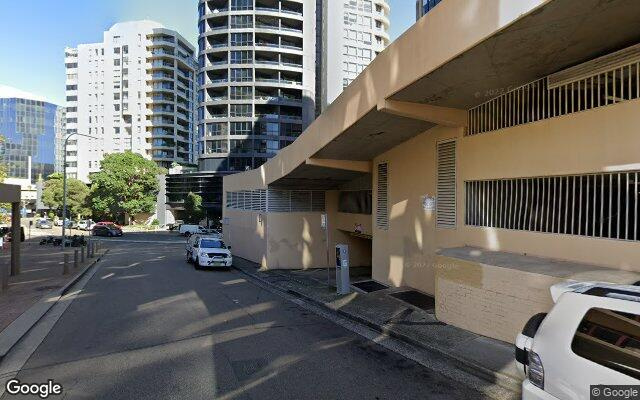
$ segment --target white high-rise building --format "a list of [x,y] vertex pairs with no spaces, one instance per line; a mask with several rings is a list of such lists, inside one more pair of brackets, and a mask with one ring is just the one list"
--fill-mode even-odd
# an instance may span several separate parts
[[317,60],[319,80],[316,89],[316,100],[319,104],[318,113],[322,111],[338,97],[342,92],[369,64],[375,57],[387,47],[390,42],[389,30],[390,26],[389,16],[390,8],[386,0],[316,0],[318,19],[322,24],[318,29],[318,43]]
[[342,91],[389,43],[389,6],[385,0],[199,0],[199,72],[198,81],[200,85],[198,123],[200,145],[199,170],[229,173],[258,167],[280,150],[294,141],[324,107],[335,99]]
[[77,135],[69,140],[67,150],[67,175],[87,182],[89,174],[99,170],[101,161],[105,154],[130,151],[140,154],[167,168],[173,163],[192,164],[196,162],[195,138],[195,123],[197,92],[195,80],[196,69],[195,48],[178,33],[152,21],[134,21],[114,24],[105,34],[103,42],[83,45],[65,50],[66,81],[66,123],[67,135],[77,132],[94,138]]
[[198,118],[200,137],[199,169],[208,171],[227,172],[242,171],[259,166],[297,138],[300,134],[315,118],[315,101],[316,67],[315,63],[316,39],[315,0],[199,0],[199,80],[200,88]]

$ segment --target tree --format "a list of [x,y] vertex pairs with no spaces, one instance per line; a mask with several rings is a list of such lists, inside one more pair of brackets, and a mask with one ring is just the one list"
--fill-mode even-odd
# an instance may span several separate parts
[[152,212],[155,206],[159,187],[157,175],[166,174],[165,170],[152,161],[146,159],[140,155],[128,151],[123,153],[111,154],[106,155],[102,161],[100,171],[91,175],[91,183],[90,205],[96,215],[122,222],[126,214],[133,218],[135,214]]
[[200,195],[189,192],[185,200],[184,205],[184,215],[186,222],[193,223],[198,223],[204,216],[204,210],[202,206],[202,198]]
[[[91,212],[87,205],[88,196],[90,192],[89,187],[80,180],[72,178],[67,178],[67,209],[70,216],[85,216],[90,214]],[[45,182],[42,194],[42,202],[51,209],[56,211],[57,215],[62,215],[63,203],[63,174],[59,173],[54,173],[49,176]]]

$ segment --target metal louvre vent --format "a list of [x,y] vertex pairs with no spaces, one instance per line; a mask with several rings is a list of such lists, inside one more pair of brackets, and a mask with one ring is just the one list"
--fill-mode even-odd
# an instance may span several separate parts
[[376,215],[376,227],[379,229],[387,230],[389,226],[388,209],[388,163],[382,163],[377,165],[377,192]]
[[437,227],[442,228],[455,228],[456,224],[456,142],[454,140],[438,143],[437,148],[437,188],[436,213]]
[[640,98],[640,44],[626,49],[598,58],[534,81],[499,95],[492,99],[469,110],[469,128],[466,134],[473,135],[502,129],[583,111]]
[[325,212],[325,195],[324,191],[311,191],[305,190],[299,191],[295,191],[268,189],[259,189],[255,190],[247,190],[235,192],[227,192],[226,208],[248,211],[271,212]]
[[288,212],[290,209],[290,191],[268,189],[268,212]]
[[465,219],[467,225],[591,237],[636,241],[640,240],[638,229],[640,222],[640,203],[638,198],[640,194],[640,172],[627,172],[564,176],[523,178],[466,182],[466,201]]
[[291,191],[291,212],[307,212],[311,211],[311,191]]
[[324,212],[325,210],[325,192],[323,191],[312,191],[311,194],[312,198],[311,199],[311,211],[316,212]]

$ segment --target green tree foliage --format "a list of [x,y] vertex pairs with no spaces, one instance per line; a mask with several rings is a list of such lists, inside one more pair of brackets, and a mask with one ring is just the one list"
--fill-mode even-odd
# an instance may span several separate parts
[[189,192],[185,200],[184,207],[184,212],[185,222],[192,223],[198,223],[204,216],[204,210],[202,206],[202,198],[200,195]]
[[159,187],[157,176],[167,172],[154,162],[146,159],[140,155],[128,151],[124,153],[110,154],[105,156],[101,163],[101,171],[91,175],[91,185],[90,204],[93,211],[98,216],[123,222],[125,213],[132,217],[136,214],[152,212],[155,206]]
[[[67,209],[71,217],[86,216],[92,212],[87,205],[88,196],[90,191],[89,187],[80,180],[72,178],[67,178]],[[42,194],[42,202],[51,209],[56,211],[56,214],[62,215],[63,201],[63,174],[59,173],[54,173],[49,176],[45,182]]]

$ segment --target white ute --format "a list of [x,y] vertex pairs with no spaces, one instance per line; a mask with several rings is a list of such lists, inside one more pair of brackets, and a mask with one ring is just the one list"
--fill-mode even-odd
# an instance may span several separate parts
[[194,235],[189,238],[186,247],[186,252],[187,262],[194,263],[196,269],[207,267],[215,267],[230,268],[233,263],[231,252],[231,247],[226,246],[218,236],[208,235]]
[[[525,378],[522,385],[522,396],[523,400],[542,399],[547,400],[562,399],[590,399],[592,389],[590,385],[640,385],[640,287],[596,282],[567,282],[551,286],[551,294],[555,305],[548,314],[539,314],[532,317],[516,340],[516,365]],[[597,391],[603,388],[593,388]]]

